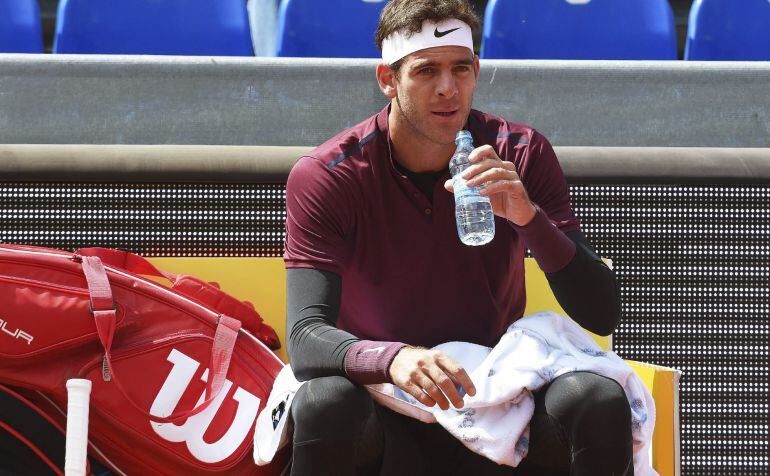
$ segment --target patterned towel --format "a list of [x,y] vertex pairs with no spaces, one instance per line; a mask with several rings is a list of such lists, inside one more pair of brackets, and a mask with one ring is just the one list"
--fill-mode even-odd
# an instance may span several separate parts
[[[512,324],[494,348],[461,342],[450,342],[434,347],[458,361],[468,372],[478,392],[473,397],[464,395],[464,408],[443,410],[437,407],[426,407],[392,384],[373,385],[368,387],[375,400],[394,411],[428,422],[437,422],[470,449],[500,464],[517,466],[527,454],[529,438],[529,423],[534,410],[533,392],[565,373],[575,371],[589,371],[614,379],[624,388],[631,409],[635,475],[640,476],[658,476],[650,461],[651,438],[655,422],[654,400],[635,372],[613,352],[603,350],[572,320],[552,312],[541,312],[523,318]],[[267,426],[260,427],[260,421],[271,408],[294,394],[301,384],[292,377],[290,385],[280,389],[277,380],[265,411],[258,417],[256,433],[270,430]],[[255,456],[259,438],[255,437]],[[284,432],[282,445],[288,437]],[[291,371],[288,365],[282,373]],[[260,460],[266,456],[262,451]]]

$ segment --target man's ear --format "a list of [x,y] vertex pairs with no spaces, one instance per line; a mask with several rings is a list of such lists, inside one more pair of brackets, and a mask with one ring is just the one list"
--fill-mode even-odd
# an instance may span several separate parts
[[395,74],[388,64],[383,63],[379,63],[376,70],[376,75],[379,87],[384,94],[390,99],[396,98],[396,79]]

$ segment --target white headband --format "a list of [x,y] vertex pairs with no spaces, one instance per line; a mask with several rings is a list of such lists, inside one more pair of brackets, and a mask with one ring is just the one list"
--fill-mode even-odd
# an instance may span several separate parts
[[428,48],[443,46],[457,46],[466,47],[473,52],[473,42],[471,29],[469,25],[457,19],[448,19],[437,23],[427,20],[423,23],[421,31],[414,33],[407,37],[401,30],[393,33],[383,40],[382,47],[382,60],[389,65],[416,51]]

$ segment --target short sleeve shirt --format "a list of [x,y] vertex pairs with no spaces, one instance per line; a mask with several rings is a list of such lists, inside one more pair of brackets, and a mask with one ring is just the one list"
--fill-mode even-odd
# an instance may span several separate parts
[[[335,272],[343,279],[338,327],[362,339],[399,342],[428,347],[450,341],[464,341],[493,346],[511,323],[522,316],[525,307],[524,264],[525,245],[507,220],[496,216],[496,237],[487,245],[474,247],[461,244],[456,230],[454,196],[442,187],[450,172],[435,184],[432,204],[395,166],[389,149],[388,108],[330,139],[294,164],[287,183],[287,217],[284,261],[287,267],[314,268]],[[467,123],[476,147],[489,143],[503,160],[512,161],[531,199],[545,212],[554,225],[565,232],[579,230],[579,222],[571,209],[567,184],[550,143],[536,130],[472,109]]]

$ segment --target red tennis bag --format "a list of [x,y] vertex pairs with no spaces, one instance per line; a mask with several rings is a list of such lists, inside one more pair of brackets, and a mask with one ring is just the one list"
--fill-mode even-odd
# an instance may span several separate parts
[[[89,433],[90,451],[119,472],[131,475],[186,474],[278,475],[286,458],[279,458],[271,466],[257,467],[252,458],[255,419],[264,406],[282,362],[267,347],[279,345],[274,331],[264,324],[250,305],[237,301],[210,284],[194,278],[163,273],[139,256],[117,250],[87,249],[72,253],[40,248],[0,244],[0,383],[38,391],[55,407],[66,409],[66,380],[84,377],[92,382]],[[173,287],[163,286],[138,274],[162,275],[174,281]]]

